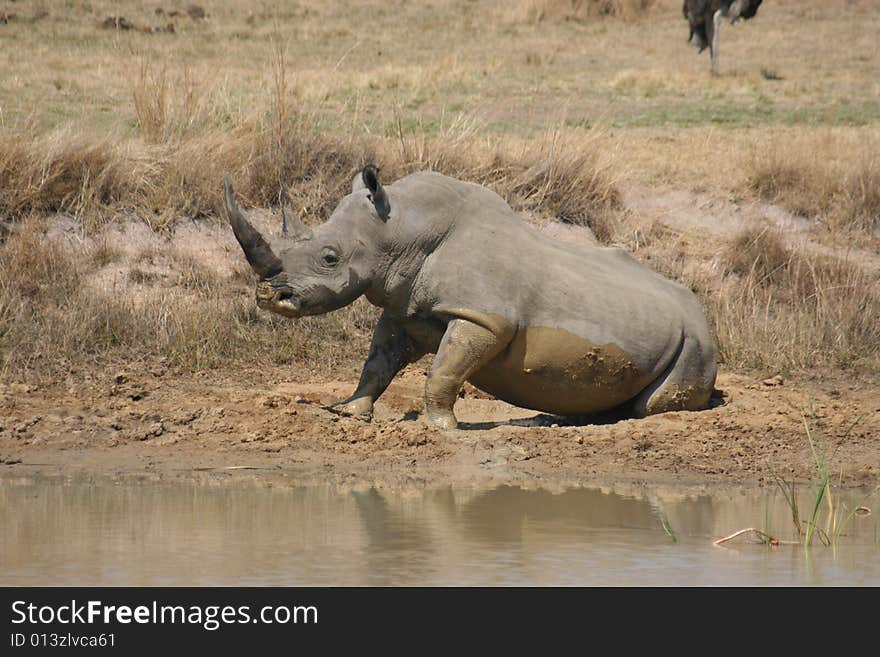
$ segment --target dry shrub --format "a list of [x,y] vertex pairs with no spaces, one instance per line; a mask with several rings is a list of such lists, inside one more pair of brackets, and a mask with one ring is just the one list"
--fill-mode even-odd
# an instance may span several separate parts
[[746,162],[746,187],[768,201],[781,204],[800,215],[819,219],[835,230],[852,230],[875,231],[880,229],[880,157],[874,139],[860,145],[844,144],[831,133],[818,139],[780,138],[756,150]]
[[101,268],[114,262],[118,261],[121,257],[121,252],[115,245],[111,244],[105,236],[97,241],[86,250],[86,255],[90,260],[92,265],[97,268]]
[[487,186],[504,198],[517,210],[549,215],[565,223],[589,226],[601,241],[610,241],[615,213],[621,209],[620,195],[609,163],[600,157],[599,134],[595,131],[579,138],[564,135],[558,130],[549,131],[542,139],[519,143],[512,140],[497,140],[493,142],[475,138],[467,126],[456,126],[437,137],[399,135],[399,150],[384,157],[399,162],[393,174],[400,175],[420,170],[432,170]]
[[605,225],[614,210],[620,208],[620,197],[608,163],[599,158],[599,136],[594,132],[578,140],[563,137],[560,131],[550,131],[544,138],[526,142],[499,139],[491,142],[477,137],[471,123],[463,120],[432,136],[423,133],[407,134],[398,126],[397,141],[345,138],[315,132],[299,115],[291,119],[282,141],[283,149],[273,155],[271,148],[262,149],[245,170],[242,192],[246,199],[258,205],[275,204],[281,183],[288,188],[293,203],[303,216],[322,220],[328,216],[340,199],[350,191],[352,177],[368,162],[380,164],[384,180],[389,181],[416,171],[429,170],[488,186],[508,201],[515,209],[548,214],[564,222],[590,226],[599,236],[611,233]]
[[601,225],[619,205],[619,195],[608,163],[600,160],[598,138],[593,134],[576,141],[553,131],[544,138],[526,142],[509,139],[486,142],[465,131],[456,135],[457,128],[435,136],[402,135],[398,142],[373,138],[331,135],[319,132],[306,116],[291,114],[279,140],[276,127],[253,120],[233,130],[212,130],[187,137],[176,143],[157,146],[129,144],[124,148],[101,140],[91,143],[86,135],[27,140],[24,136],[5,135],[12,147],[0,156],[0,212],[13,217],[35,212],[70,211],[91,222],[124,210],[135,212],[157,229],[180,217],[223,217],[222,179],[231,173],[244,205],[275,206],[282,184],[288,188],[295,210],[309,221],[326,219],[340,199],[349,192],[353,175],[368,162],[377,162],[387,182],[416,170],[429,169],[489,186],[520,210],[548,213],[565,222],[589,225],[601,236],[609,232]]
[[251,125],[232,133],[209,132],[171,146],[112,145],[107,139],[66,133],[33,139],[22,134],[0,133],[0,214],[11,218],[61,211],[79,216],[88,228],[121,211],[134,211],[157,229],[180,217],[222,216],[222,181],[225,174],[234,173],[237,189],[250,204],[269,205],[277,202],[281,181],[296,186],[291,190],[302,206],[323,214],[348,191],[357,164],[363,164],[365,149],[354,148],[348,141],[303,130],[291,133],[284,152],[273,151],[270,135]]
[[600,241],[609,242],[613,231],[609,222],[613,215],[612,211],[621,208],[620,197],[613,179],[607,168],[598,162],[595,149],[580,150],[577,146],[554,143],[549,145],[545,142],[534,154],[534,161],[524,170],[514,173],[507,181],[508,194],[512,199],[514,206],[535,212],[546,211],[562,222],[589,226]]
[[217,272],[202,263],[191,255],[172,249],[171,254],[172,268],[175,278],[174,284],[184,290],[190,290],[198,292],[200,296],[209,297],[221,296],[223,291],[222,279]]
[[209,123],[211,119],[209,108],[214,106],[215,94],[207,94],[199,90],[188,69],[184,68],[181,74],[175,77],[170,76],[165,69],[152,70],[144,59],[137,75],[132,82],[131,93],[138,124],[145,142],[149,144],[163,144],[177,142]]
[[724,278],[720,288],[704,298],[717,334],[720,350],[726,363],[732,367],[775,371],[822,366],[850,367],[855,366],[876,367],[880,361],[880,324],[875,319],[880,316],[880,278],[876,272],[868,272],[850,260],[814,254],[801,246],[785,247],[778,235],[768,230],[749,230],[736,237],[722,258],[732,273]]
[[742,275],[752,275],[761,281],[769,281],[777,279],[781,272],[789,265],[791,258],[791,252],[779,234],[768,227],[760,228],[755,227],[743,230],[728,243],[722,255],[724,261],[730,271]]
[[37,213],[64,211],[80,216],[86,221],[93,220],[102,209],[130,202],[139,185],[141,173],[139,163],[128,157],[124,149],[111,142],[108,138],[63,131],[40,137],[32,138],[23,133],[4,131],[0,133],[0,214],[15,217]]
[[83,272],[83,266],[62,243],[47,236],[44,225],[38,220],[30,218],[0,246],[3,255],[0,265],[2,276],[0,282],[4,295],[19,297],[23,300],[47,303],[62,301],[78,289]]
[[153,150],[153,168],[149,190],[140,212],[153,228],[162,228],[181,216],[193,218],[222,216],[222,182],[225,175],[233,173],[238,191],[241,186],[240,177],[234,174],[256,156],[258,145],[245,135],[212,133],[207,135],[195,137],[169,148]]
[[[100,291],[85,283],[97,264],[88,249],[76,249],[56,239],[47,239],[39,225],[29,221],[0,244],[0,372],[52,376],[84,364],[130,363],[161,356],[180,369],[191,370],[234,365],[289,364],[313,371],[341,365],[353,368],[367,351],[370,332],[377,316],[374,309],[364,301],[323,317],[307,318],[294,322],[257,310],[253,301],[251,284],[222,280],[216,272],[181,254],[172,256],[170,287],[156,287],[151,294],[132,294],[131,289]],[[154,285],[157,281],[135,266],[128,277],[143,285]]]
[[522,0],[511,9],[509,16],[514,22],[537,23],[545,21],[574,21],[583,22],[597,17],[610,16],[617,17],[629,21],[638,19],[646,13],[655,4],[657,0]]
[[[273,153],[268,147],[251,161],[246,171],[248,175],[244,190],[252,202],[264,206],[276,204],[281,186],[285,186],[290,194],[291,201],[302,215],[315,217],[322,220],[328,217],[340,199],[351,191],[351,182],[355,173],[367,163],[375,159],[375,149],[367,140],[359,142],[316,132],[296,120],[285,135],[281,149]],[[377,162],[385,170],[394,163]]]
[[40,337],[38,332],[30,330],[41,309],[55,308],[66,303],[79,290],[83,272],[82,266],[62,244],[46,237],[44,228],[38,220],[28,219],[19,229],[0,244],[0,355],[6,360],[19,357],[22,349],[28,349],[28,341],[36,341]]
[[777,148],[770,148],[754,155],[749,165],[746,181],[747,186],[765,200],[776,203],[781,203],[797,214],[808,216],[816,215],[826,209],[828,201],[835,193],[836,182],[824,165],[811,158],[800,155],[793,158],[791,153]]
[[372,157],[373,149],[368,143],[354,144],[349,140],[321,134],[292,120],[282,145],[278,143],[270,131],[251,126],[253,131],[242,129],[235,134],[213,133],[184,141],[168,152],[157,154],[155,179],[144,204],[148,221],[155,228],[162,227],[179,217],[223,217],[222,180],[227,173],[233,177],[236,192],[245,206],[277,206],[281,186],[287,187],[294,210],[306,220],[311,222],[326,219],[340,199],[350,192],[352,176]]
[[848,172],[844,180],[840,202],[839,215],[845,224],[866,230],[875,231],[880,230],[880,155],[875,153],[872,157],[863,157],[857,164],[854,169]]

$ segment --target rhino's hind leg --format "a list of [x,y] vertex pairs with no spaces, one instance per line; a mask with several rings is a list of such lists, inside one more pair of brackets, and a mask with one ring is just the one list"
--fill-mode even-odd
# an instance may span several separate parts
[[374,329],[368,358],[364,365],[356,391],[349,398],[326,407],[331,411],[344,415],[357,417],[366,420],[371,420],[374,402],[386,389],[395,375],[409,363],[421,357],[425,353],[416,347],[402,326],[383,313]]
[[712,392],[716,374],[716,366],[714,348],[707,353],[698,340],[685,336],[680,348],[666,369],[644,390],[634,399],[632,409],[635,416],[642,417],[665,412],[687,410],[700,410],[707,406]]
[[444,430],[451,430],[457,428],[457,421],[453,411],[453,407],[461,387],[465,380],[493,358],[506,347],[510,340],[510,335],[499,335],[476,323],[462,319],[453,319],[448,325],[428,375],[425,391],[425,400],[427,423],[433,427]]

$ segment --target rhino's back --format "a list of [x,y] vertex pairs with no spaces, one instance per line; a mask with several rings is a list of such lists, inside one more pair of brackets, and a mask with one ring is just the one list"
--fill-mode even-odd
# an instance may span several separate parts
[[422,278],[440,306],[464,308],[503,317],[517,326],[563,330],[597,345],[613,344],[632,354],[642,368],[690,325],[704,322],[699,305],[690,291],[643,266],[621,249],[563,243],[548,237],[510,213],[481,210],[458,222],[447,240],[426,262]]
[[556,241],[528,224],[498,196],[485,188],[431,174],[414,182],[423,196],[428,189],[439,196],[430,202],[442,205],[443,239],[425,261],[414,286],[413,307],[421,314],[441,314],[501,328],[513,338],[502,353],[470,378],[475,385],[519,406],[564,414],[592,413],[632,399],[671,365],[687,337],[706,345],[706,354],[714,354],[714,345],[700,305],[692,291],[651,271],[621,249]]

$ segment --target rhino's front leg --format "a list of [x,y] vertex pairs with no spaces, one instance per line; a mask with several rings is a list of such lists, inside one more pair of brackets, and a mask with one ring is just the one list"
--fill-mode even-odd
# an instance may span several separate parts
[[395,375],[409,363],[424,355],[415,346],[405,330],[386,313],[383,313],[374,329],[369,354],[362,370],[356,391],[349,398],[326,407],[332,411],[343,415],[356,417],[369,421],[372,417],[374,401],[384,392]]
[[468,377],[492,359],[505,348],[510,339],[507,335],[501,336],[478,324],[464,319],[454,319],[449,323],[428,375],[425,392],[425,400],[427,421],[430,426],[444,430],[457,429],[457,421],[452,410],[461,386]]

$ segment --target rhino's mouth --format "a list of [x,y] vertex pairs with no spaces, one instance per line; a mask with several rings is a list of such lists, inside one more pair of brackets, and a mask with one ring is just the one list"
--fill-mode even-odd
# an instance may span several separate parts
[[300,302],[294,298],[292,290],[286,286],[277,288],[265,282],[258,285],[256,291],[256,304],[262,309],[277,313],[287,317],[295,318],[302,316],[302,311]]

